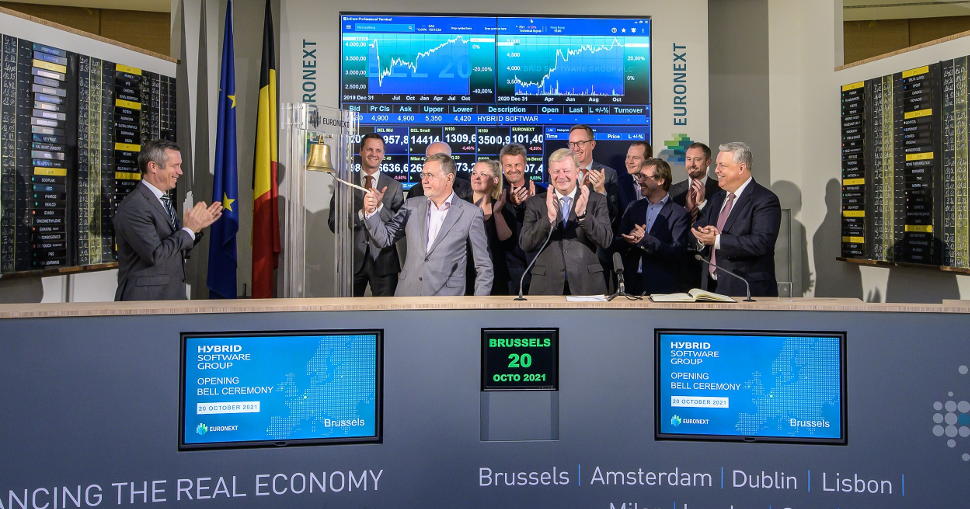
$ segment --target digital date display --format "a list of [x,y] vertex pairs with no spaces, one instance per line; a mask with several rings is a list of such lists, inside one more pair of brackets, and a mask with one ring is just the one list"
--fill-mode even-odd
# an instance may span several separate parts
[[482,329],[482,391],[505,390],[558,390],[559,344],[558,329]]

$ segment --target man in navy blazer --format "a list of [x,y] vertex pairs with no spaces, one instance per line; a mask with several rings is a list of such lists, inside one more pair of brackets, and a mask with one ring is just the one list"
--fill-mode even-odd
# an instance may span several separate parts
[[669,164],[661,159],[648,158],[635,173],[641,185],[641,191],[644,197],[628,207],[620,222],[620,235],[614,239],[614,249],[622,255],[628,292],[632,294],[673,293],[687,290],[684,286],[683,263],[690,225],[689,217],[685,209],[673,201],[668,193],[672,176]]
[[643,198],[641,185],[637,179],[637,175],[640,171],[645,160],[653,157],[652,148],[648,142],[644,141],[634,141],[629,144],[625,160],[626,173],[621,172],[617,172],[617,181],[619,193],[619,209],[621,216],[631,204]]
[[[686,209],[692,223],[700,216],[712,196],[721,190],[716,180],[708,175],[708,170],[711,163],[711,150],[705,143],[695,142],[688,146],[685,152],[685,171],[687,175],[687,179],[672,185],[669,192],[672,200]],[[698,251],[695,243],[690,241],[685,258],[686,273],[685,285],[689,288],[700,287],[702,270],[705,266],[694,258]]]
[[[721,190],[712,197],[691,231],[704,253],[714,265],[735,273],[749,282],[752,296],[777,296],[777,283],[775,278],[774,247],[779,231],[781,215],[780,202],[773,192],[753,180],[751,173],[752,156],[750,148],[740,141],[720,145],[715,168]],[[712,267],[704,267],[702,274],[702,283],[707,290],[734,296],[745,296],[745,283]]]

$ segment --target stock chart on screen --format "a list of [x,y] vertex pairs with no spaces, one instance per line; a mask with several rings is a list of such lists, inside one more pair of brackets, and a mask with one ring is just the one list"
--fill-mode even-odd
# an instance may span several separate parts
[[419,174],[427,145],[442,140],[450,145],[460,174],[468,172],[476,160],[496,157],[505,143],[520,143],[528,148],[528,177],[541,182],[545,157],[553,150],[566,146],[569,126],[582,123],[593,127],[597,144],[596,155],[624,151],[631,140],[650,140],[650,61],[651,21],[642,17],[533,17],[429,16],[342,13],[341,18],[341,106],[361,113],[361,136],[375,131],[386,139],[384,171],[409,187]]

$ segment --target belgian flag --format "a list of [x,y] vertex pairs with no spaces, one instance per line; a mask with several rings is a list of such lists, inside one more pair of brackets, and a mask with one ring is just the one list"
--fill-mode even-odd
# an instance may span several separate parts
[[278,265],[278,257],[281,250],[278,202],[278,89],[272,14],[269,0],[265,3],[264,33],[258,100],[257,123],[253,189],[254,193],[252,251],[252,297],[257,298],[269,298],[274,296],[275,286],[274,272]]

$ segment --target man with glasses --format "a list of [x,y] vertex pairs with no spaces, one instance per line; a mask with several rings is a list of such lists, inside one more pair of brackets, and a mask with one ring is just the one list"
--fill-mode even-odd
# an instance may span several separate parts
[[668,193],[672,176],[669,164],[662,159],[650,158],[645,160],[635,174],[640,185],[644,198],[633,203],[625,212],[620,223],[620,235],[614,239],[614,247],[623,257],[628,292],[634,294],[672,293],[686,290],[684,278],[684,259],[690,225],[689,216],[684,208],[674,203]]
[[549,156],[550,188],[544,196],[534,196],[528,200],[519,245],[526,252],[536,251],[549,239],[548,245],[540,252],[531,272],[532,277],[529,293],[533,295],[581,295],[604,294],[607,289],[602,267],[597,256],[597,250],[609,249],[613,237],[604,196],[577,182],[579,171],[571,151],[567,149],[558,149]]
[[[360,192],[353,190],[353,213],[354,259],[353,296],[363,296],[369,283],[373,296],[393,296],[397,286],[400,264],[397,249],[393,246],[378,248],[370,244],[360,211],[364,202]],[[368,189],[388,189],[383,193],[381,214],[385,220],[389,219],[402,207],[404,200],[402,186],[398,181],[379,170],[384,159],[385,149],[384,139],[378,134],[370,133],[362,137],[360,150],[361,170],[359,174],[359,184]],[[331,197],[328,224],[331,231],[335,233],[335,198]]]
[[373,243],[382,248],[391,246],[402,237],[407,236],[407,254],[404,267],[399,277],[395,296],[459,296],[465,294],[467,257],[466,245],[470,246],[475,268],[474,295],[489,295],[492,287],[493,269],[489,256],[482,209],[457,197],[454,191],[455,165],[451,157],[442,153],[430,155],[424,164],[421,176],[425,196],[409,198],[392,218],[385,220],[380,213],[383,206],[382,201],[387,188],[374,189],[365,194],[362,213]]
[[579,124],[571,127],[569,134],[569,148],[574,156],[579,170],[578,181],[584,185],[589,185],[591,189],[607,198],[608,211],[611,221],[615,223],[622,212],[619,207],[619,191],[617,183],[617,170],[593,160],[593,154],[596,144],[592,128],[586,125]]

